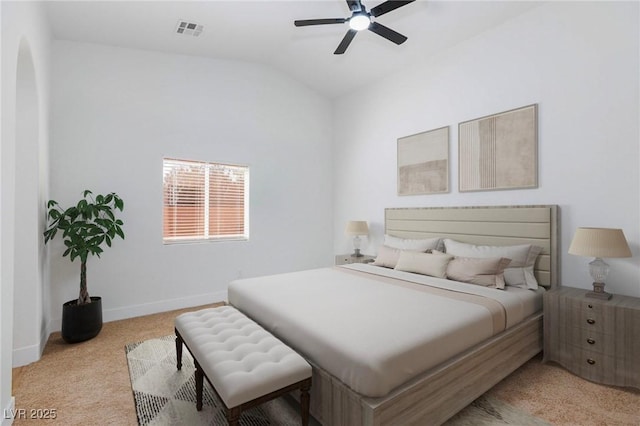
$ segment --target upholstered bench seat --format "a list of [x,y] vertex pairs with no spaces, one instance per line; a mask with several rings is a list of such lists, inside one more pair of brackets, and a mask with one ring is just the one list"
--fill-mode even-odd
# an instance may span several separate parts
[[203,377],[207,379],[226,407],[228,424],[235,425],[239,420],[241,411],[297,389],[301,391],[302,425],[308,424],[309,408],[309,389],[311,385],[311,367],[301,356],[235,308],[230,306],[223,306],[182,314],[175,319],[177,367],[181,369],[182,347],[183,343],[193,356],[196,367],[196,377],[197,409],[202,410],[202,395]]

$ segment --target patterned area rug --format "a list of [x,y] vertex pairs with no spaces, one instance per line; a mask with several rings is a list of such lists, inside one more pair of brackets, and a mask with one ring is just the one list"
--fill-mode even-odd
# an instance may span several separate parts
[[446,422],[444,425],[449,426],[492,426],[507,425],[530,426],[551,426],[549,422],[544,421],[499,400],[485,394],[474,401],[468,406]]
[[[197,412],[195,405],[195,385],[193,360],[186,347],[183,351],[183,365],[181,370],[176,370],[175,336],[168,336],[141,342],[128,344],[125,347],[138,421],[139,425],[187,425],[191,426],[208,425],[227,425],[222,403],[217,397],[206,380],[203,395],[203,411]],[[487,396],[482,396],[447,422],[447,426],[507,425],[530,426],[544,426],[549,424],[498,400]],[[243,426],[262,426],[266,425],[289,426],[296,426],[300,424],[299,411],[288,398],[279,398],[243,412],[240,423]]]
[[[125,346],[136,410],[139,425],[187,425],[191,426],[206,425],[227,425],[222,403],[215,394],[207,381],[204,381],[203,400],[203,411],[196,411],[196,394],[194,373],[195,369],[192,357],[187,349],[183,349],[183,363],[181,371],[176,369],[175,336],[167,336],[160,338],[147,340],[142,342],[129,344]],[[244,426],[262,426],[266,425],[299,426],[300,418],[297,410],[284,399],[280,398],[266,403],[242,413],[240,424]]]

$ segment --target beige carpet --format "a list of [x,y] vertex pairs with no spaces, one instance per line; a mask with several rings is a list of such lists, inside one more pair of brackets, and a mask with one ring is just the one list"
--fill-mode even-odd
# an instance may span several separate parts
[[[138,425],[124,347],[128,343],[146,340],[173,333],[173,320],[177,314],[200,308],[191,308],[177,311],[106,323],[98,336],[90,341],[72,345],[63,342],[58,332],[51,335],[41,361],[13,370],[13,391],[18,409],[56,409],[57,419],[46,424],[77,425],[97,424],[104,425]],[[555,425],[640,425],[640,392],[599,385],[581,379],[554,365],[543,365],[537,356],[486,394],[487,398],[501,401]],[[44,424],[40,419],[16,419],[14,424]]]

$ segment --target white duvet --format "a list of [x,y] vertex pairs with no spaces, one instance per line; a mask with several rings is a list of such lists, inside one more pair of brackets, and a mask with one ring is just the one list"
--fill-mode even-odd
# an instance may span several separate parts
[[[368,265],[356,264],[332,268],[326,268],[233,281],[229,286],[228,297],[230,303],[249,316],[301,354],[362,395],[372,397],[384,396],[396,387],[434,366],[486,339],[496,333],[491,311],[482,305],[419,291],[425,285],[482,296],[498,301],[506,315],[505,327],[509,327],[541,309],[541,293],[509,286],[507,291],[493,289]],[[401,279],[402,286],[390,284],[381,280],[380,275]]]

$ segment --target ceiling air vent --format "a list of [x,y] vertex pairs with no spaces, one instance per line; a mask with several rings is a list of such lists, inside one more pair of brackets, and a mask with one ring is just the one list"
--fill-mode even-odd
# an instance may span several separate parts
[[182,20],[179,20],[176,29],[176,34],[188,35],[196,37],[200,36],[203,30],[203,25],[198,24]]

